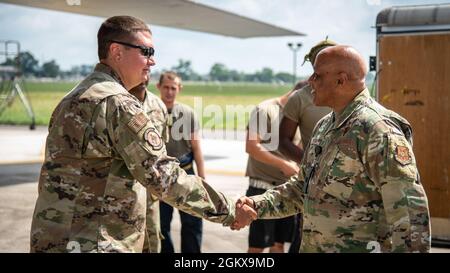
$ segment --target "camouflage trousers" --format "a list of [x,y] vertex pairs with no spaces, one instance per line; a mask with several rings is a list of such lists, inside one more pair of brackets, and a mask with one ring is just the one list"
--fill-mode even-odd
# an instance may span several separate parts
[[143,253],[161,253],[161,243],[162,237],[161,233],[160,220],[159,201],[156,197],[149,193],[147,195],[147,202],[146,225],[146,235],[143,249]]

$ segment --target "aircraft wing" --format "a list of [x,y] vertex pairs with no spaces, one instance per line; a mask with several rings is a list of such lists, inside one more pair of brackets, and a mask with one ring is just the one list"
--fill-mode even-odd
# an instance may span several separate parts
[[137,17],[143,20],[149,24],[210,33],[241,38],[284,36],[304,36],[305,34],[259,21],[188,0],[129,0],[125,1],[121,0],[0,0],[0,2],[12,4],[80,14],[103,17],[108,17],[116,15],[129,15]]

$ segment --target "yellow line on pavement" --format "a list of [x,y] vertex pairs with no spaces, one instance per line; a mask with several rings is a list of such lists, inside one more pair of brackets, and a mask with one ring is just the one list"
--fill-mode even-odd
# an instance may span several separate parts
[[0,161],[0,165],[17,165],[28,164],[32,164],[43,163],[44,159],[42,158],[40,159],[22,160],[2,160]]
[[208,169],[204,171],[208,174],[216,175],[233,176],[241,176],[241,177],[245,176],[245,173],[241,171],[236,171],[220,170],[216,170]]

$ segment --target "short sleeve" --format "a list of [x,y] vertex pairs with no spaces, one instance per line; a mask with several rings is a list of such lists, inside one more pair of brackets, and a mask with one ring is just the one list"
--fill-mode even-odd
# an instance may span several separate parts
[[256,106],[252,111],[250,115],[249,121],[246,129],[249,133],[258,134],[261,138],[265,139],[268,132],[270,132],[271,121],[267,112],[262,107]]
[[295,91],[294,93],[290,95],[288,100],[286,104],[283,109],[283,115],[288,118],[297,123],[300,123],[301,117],[301,109],[302,105],[301,100],[300,93],[302,89]]

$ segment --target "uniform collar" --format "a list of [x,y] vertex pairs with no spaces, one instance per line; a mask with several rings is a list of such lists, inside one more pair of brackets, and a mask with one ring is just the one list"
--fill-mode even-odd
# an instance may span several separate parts
[[366,88],[357,95],[344,109],[341,113],[337,114],[334,111],[333,114],[334,125],[332,129],[337,129],[341,127],[358,108],[362,105],[369,99],[371,98],[369,90]]
[[109,75],[115,79],[113,80],[115,80],[123,86],[124,86],[120,78],[114,71],[111,67],[106,64],[102,63],[97,63],[97,65],[95,67],[94,71],[99,72],[101,72]]
[[144,94],[144,99],[143,103],[145,103],[145,102],[150,100],[149,92],[151,91],[146,90]]

